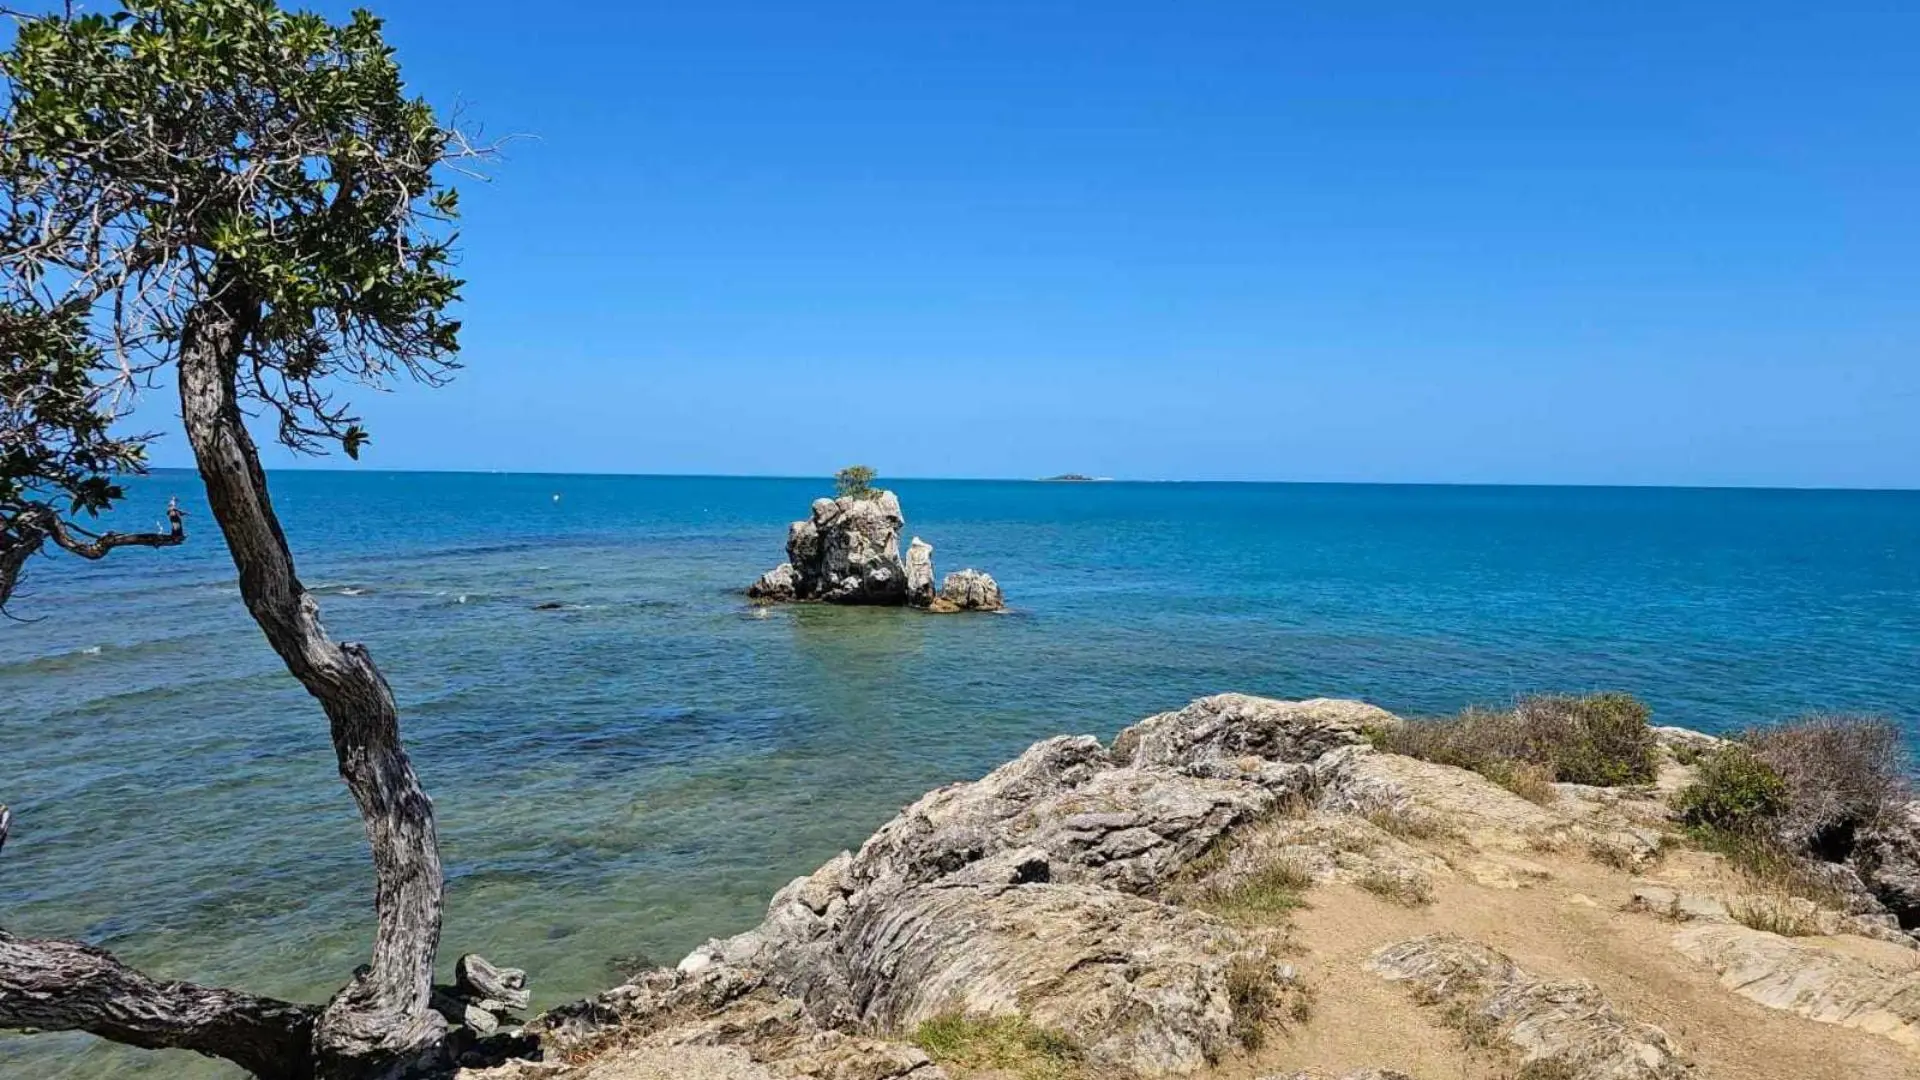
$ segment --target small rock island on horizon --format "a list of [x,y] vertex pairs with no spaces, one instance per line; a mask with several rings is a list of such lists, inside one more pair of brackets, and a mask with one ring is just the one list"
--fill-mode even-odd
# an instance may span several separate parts
[[747,589],[748,598],[761,603],[812,601],[845,605],[906,606],[935,613],[1005,610],[1001,589],[989,574],[969,568],[949,574],[936,591],[932,544],[913,536],[904,561],[898,548],[905,521],[898,497],[891,491],[871,487],[872,471],[857,465],[838,474],[839,496],[814,500],[809,518],[790,523],[786,548],[789,560],[764,574]]

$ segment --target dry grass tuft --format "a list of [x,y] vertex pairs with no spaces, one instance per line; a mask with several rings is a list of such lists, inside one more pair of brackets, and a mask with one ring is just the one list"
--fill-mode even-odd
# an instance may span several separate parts
[[1436,817],[1404,806],[1383,806],[1365,814],[1366,820],[1384,832],[1406,841],[1426,841],[1447,838],[1455,835],[1453,830]]
[[1357,887],[1382,898],[1411,907],[1424,905],[1432,902],[1434,898],[1431,883],[1422,878],[1398,874],[1378,868],[1366,870],[1353,881]]
[[1090,1080],[1082,1051],[1066,1034],[1039,1027],[1022,1016],[973,1016],[956,1012],[941,1014],[919,1025],[911,1040],[939,1064],[965,1070],[993,1070],[1013,1080]]
[[1244,924],[1268,924],[1285,919],[1287,915],[1305,904],[1303,893],[1315,883],[1311,871],[1295,862],[1283,859],[1267,865],[1239,881],[1200,888],[1187,901],[1194,906],[1232,922]]
[[1473,1050],[1490,1050],[1499,1045],[1500,1025],[1498,1021],[1479,1009],[1474,1001],[1457,999],[1447,1003],[1441,1014],[1441,1022],[1459,1033],[1464,1047]]
[[1750,928],[1787,937],[1815,936],[1821,932],[1817,915],[1795,903],[1796,897],[1783,893],[1736,898],[1728,907],[1729,915],[1737,922]]
[[1293,980],[1291,975],[1282,976],[1268,959],[1252,955],[1243,955],[1233,960],[1227,968],[1225,982],[1232,1014],[1229,1031],[1245,1050],[1255,1053],[1264,1046],[1270,1029],[1292,1023],[1304,1023],[1311,1018],[1313,1005],[1311,992]]
[[1757,894],[1797,897],[1824,907],[1845,911],[1851,898],[1811,859],[1786,847],[1777,837],[1757,831],[1721,829],[1709,826],[1695,826],[1688,833],[1696,847],[1721,855]]

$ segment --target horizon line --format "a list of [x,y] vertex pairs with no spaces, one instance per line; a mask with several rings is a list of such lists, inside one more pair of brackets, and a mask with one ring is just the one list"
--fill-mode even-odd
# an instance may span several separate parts
[[[1053,477],[1009,476],[942,476],[902,474],[883,478],[898,481],[980,483],[1045,483],[1066,486],[1094,486],[1112,484],[1218,484],[1289,486],[1504,488],[1572,488],[1602,490],[1648,490],[1865,493],[1920,494],[1920,487],[1802,486],[1772,484],[1604,483],[1580,482],[1425,480],[1414,481],[1185,478],[1163,479],[1100,477],[1084,480],[1064,480]],[[769,480],[832,480],[832,474],[668,473],[591,470],[562,471],[546,470],[394,468],[316,465],[267,467],[266,472],[364,474],[591,477],[654,479]],[[197,472],[197,466],[153,466],[147,473]]]

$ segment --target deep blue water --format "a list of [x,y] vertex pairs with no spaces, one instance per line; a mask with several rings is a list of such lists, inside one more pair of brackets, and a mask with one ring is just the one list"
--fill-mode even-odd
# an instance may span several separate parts
[[[1720,731],[1818,709],[1882,713],[1920,731],[1920,493],[1710,490],[898,481],[911,532],[931,540],[940,572],[976,565],[997,575],[1016,611],[1006,616],[931,617],[902,611],[747,607],[738,590],[782,557],[784,529],[827,485],[811,480],[298,472],[273,475],[277,508],[333,633],[367,641],[396,689],[415,761],[438,806],[450,886],[445,958],[470,950],[531,970],[542,1006],[617,982],[610,958],[641,953],[670,963],[703,938],[753,925],[772,890],[864,836],[927,787],[979,774],[1041,736],[1067,731],[1110,735],[1133,720],[1210,692],[1359,696],[1404,713],[1435,713],[1537,690],[1628,689],[1653,703],[1657,721]],[[16,809],[16,836],[0,859],[0,924],[15,932],[85,937],[161,973],[319,1001],[363,958],[372,929],[370,875],[357,818],[335,775],[323,716],[283,670],[241,608],[225,551],[190,473],[162,473],[135,483],[122,527],[144,526],[176,492],[192,513],[185,549],[120,552],[102,564],[39,560],[14,613],[35,622],[0,624],[0,799]],[[62,1035],[0,1040],[0,1076],[229,1075],[189,1055],[129,1053]]]

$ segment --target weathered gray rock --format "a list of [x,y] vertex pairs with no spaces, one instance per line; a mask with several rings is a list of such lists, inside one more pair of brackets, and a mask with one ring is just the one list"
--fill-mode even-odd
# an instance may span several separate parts
[[904,519],[898,499],[891,491],[875,491],[868,495],[817,499],[808,518],[790,524],[787,543],[788,561],[762,575],[746,592],[751,599],[764,602],[814,601],[854,605],[910,605],[931,611],[1000,610],[1004,603],[998,586],[989,575],[971,569],[949,575],[940,591],[934,589],[933,546],[915,537],[904,561],[898,550]]
[[1707,923],[1677,931],[1673,942],[1681,953],[1713,970],[1727,989],[1766,1006],[1787,1011],[1812,1020],[1865,1030],[1920,1051],[1920,972],[1887,970],[1863,959],[1739,925]]
[[933,547],[917,536],[911,540],[906,559],[907,591],[907,602],[914,607],[926,608],[932,605],[936,595],[933,562]]
[[1364,728],[1381,718],[1392,719],[1391,714],[1362,702],[1321,699],[1281,701],[1242,694],[1221,694],[1199,699],[1179,710],[1152,716],[1122,731],[1113,744],[1113,756],[1137,767],[1251,758],[1290,763],[1307,763],[1338,747],[1365,743]]
[[1865,886],[1896,918],[1901,928],[1910,931],[1920,931],[1920,801],[1913,801],[1888,814],[1858,835],[1851,865]]
[[1590,983],[1540,980],[1491,947],[1451,935],[1430,935],[1387,946],[1370,959],[1368,968],[1388,979],[1413,985],[1424,1004],[1449,1003],[1451,1015],[1484,1027],[1518,1054],[1524,1063],[1556,1066],[1570,1080],[1678,1080],[1689,1075],[1689,1066],[1663,1030],[1622,1017]]
[[[904,520],[896,495],[882,490],[866,498],[848,497],[816,500],[812,508],[811,537],[802,529],[798,551],[790,533],[789,556],[801,576],[803,591],[820,600],[836,603],[869,604],[903,603],[906,595],[906,574],[897,546]],[[817,550],[817,560],[809,564],[802,557]]]
[[515,1011],[527,1008],[531,999],[526,972],[520,969],[496,967],[478,954],[469,953],[460,957],[456,964],[456,995],[468,1002],[498,1011]]
[[764,574],[748,589],[748,596],[752,599],[771,602],[786,602],[799,599],[799,577],[791,563],[783,563]]
[[1236,965],[1272,966],[1266,945],[1209,915],[1151,899],[1205,851],[1236,827],[1269,816],[1287,800],[1302,800],[1315,776],[1309,763],[1320,746],[1348,745],[1359,710],[1323,703],[1284,703],[1231,695],[1154,719],[1110,752],[1091,736],[1048,739],[982,779],[930,792],[876,832],[857,853],[846,853],[778,892],[761,927],[699,948],[681,963],[678,978],[701,979],[719,972],[753,972],[770,990],[801,1002],[810,1021],[824,1027],[871,1031],[907,1030],[942,1012],[1019,1013],[1073,1039],[1099,1069],[1153,1075],[1188,1072],[1232,1049],[1235,1015],[1227,971]]
[[991,576],[970,568],[948,574],[942,584],[938,598],[945,609],[956,611],[999,611],[1005,608],[1003,595],[997,583]]
[[788,561],[761,576],[748,590],[749,597],[765,601],[815,600],[844,604],[903,604],[907,596],[906,569],[897,548],[904,521],[896,495],[881,490],[866,497],[821,498],[812,503],[810,518],[790,524],[787,545]]

